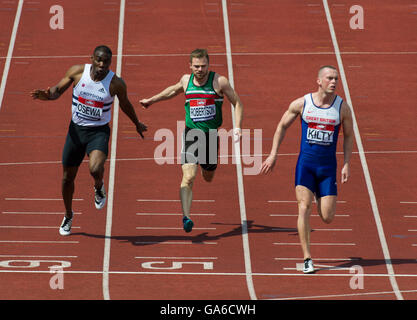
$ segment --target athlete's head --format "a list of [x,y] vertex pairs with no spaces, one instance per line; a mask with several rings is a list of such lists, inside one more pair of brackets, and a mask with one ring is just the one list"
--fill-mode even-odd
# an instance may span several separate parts
[[112,56],[112,52],[109,47],[102,45],[96,47],[91,58],[92,64],[92,73],[93,77],[98,78],[104,78],[107,74],[109,70],[111,63]]
[[190,55],[190,68],[192,72],[197,79],[203,79],[207,76],[208,72],[209,64],[209,58],[208,53],[206,49],[195,49]]
[[329,65],[325,65],[320,68],[318,72],[317,82],[321,90],[326,93],[333,93],[335,92],[338,81],[338,74],[337,69],[333,66]]

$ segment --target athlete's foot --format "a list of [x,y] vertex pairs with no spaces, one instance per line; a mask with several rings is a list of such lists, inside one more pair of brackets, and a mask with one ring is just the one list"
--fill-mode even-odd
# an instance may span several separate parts
[[314,273],[315,272],[312,259],[310,258],[308,258],[304,260],[304,264],[303,273],[307,274],[312,273]]
[[184,231],[188,233],[191,232],[194,224],[192,220],[185,216],[183,218],[183,225]]
[[99,190],[94,187],[95,192],[95,196],[94,200],[96,209],[102,209],[104,206],[106,202],[106,194],[104,186],[104,182],[102,186]]
[[72,216],[71,214],[71,218],[67,217],[67,215],[65,215],[60,227],[59,230],[60,235],[65,236],[67,236],[71,234],[72,220],[73,222]]

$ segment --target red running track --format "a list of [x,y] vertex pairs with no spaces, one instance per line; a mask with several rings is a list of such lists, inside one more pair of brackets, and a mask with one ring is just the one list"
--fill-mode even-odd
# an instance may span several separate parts
[[[262,152],[267,155],[277,122],[291,101],[307,92],[315,90],[314,76],[319,66],[325,64],[338,65],[325,11],[322,1],[227,1],[233,64],[228,67],[222,3],[217,0],[195,2],[188,0],[175,5],[170,1],[127,1],[124,12],[122,75],[128,85],[129,96],[141,118],[149,127],[145,141],[138,138],[132,125],[122,112],[113,127],[118,129],[112,141],[118,148],[106,167],[106,186],[114,186],[113,201],[102,211],[96,211],[92,204],[92,182],[84,162],[77,178],[73,236],[62,238],[56,230],[62,218],[63,204],[60,200],[61,152],[69,119],[70,91],[55,102],[33,102],[27,94],[31,89],[55,84],[70,65],[87,62],[94,45],[105,43],[114,50],[113,71],[117,68],[117,53],[119,34],[119,2],[77,1],[65,5],[65,29],[52,31],[49,27],[51,1],[24,3],[0,113],[0,177],[2,182],[0,204],[0,263],[1,299],[176,299],[180,300],[241,299],[416,299],[416,195],[414,163],[416,159],[415,128],[405,126],[413,111],[409,106],[416,97],[416,91],[408,88],[416,79],[416,46],[411,33],[399,33],[401,29],[416,30],[414,1],[385,1],[383,5],[364,5],[365,25],[364,30],[351,30],[349,25],[351,1],[330,1],[329,7],[363,147],[355,146],[350,183],[340,186],[338,213],[333,224],[325,225],[316,216],[312,216],[312,253],[319,270],[315,275],[305,275],[296,269],[302,258],[296,231],[296,209],[293,186],[293,175],[299,143],[299,127],[296,123],[287,134],[274,173],[268,176],[243,175],[244,207],[239,205],[239,183],[236,167],[229,158],[228,164],[220,165],[212,185],[196,180],[192,211],[197,225],[190,235],[181,230],[178,196],[181,173],[179,164],[159,165],[154,160],[154,151],[162,143],[153,139],[159,129],[170,129],[176,137],[178,122],[183,120],[183,97],[160,103],[145,111],[139,108],[138,99],[152,95],[176,81],[188,70],[188,53],[196,47],[206,47],[210,52],[212,69],[228,77],[233,72],[235,87],[245,106],[245,128],[262,130]],[[17,6],[16,2],[3,4],[12,10],[0,10],[1,19],[10,31],[1,35],[1,67],[4,63]],[[64,290],[50,288],[52,265],[64,266]],[[352,289],[352,272],[358,265],[364,273],[363,288]],[[230,104],[224,103],[224,130],[232,129]],[[369,169],[369,181],[359,155],[362,151]],[[397,12],[395,19],[383,19],[388,10]],[[248,157],[243,157],[244,169],[251,168]],[[347,96],[340,81],[339,94]],[[114,164],[114,177],[109,168]],[[374,194],[376,206],[370,200]]]

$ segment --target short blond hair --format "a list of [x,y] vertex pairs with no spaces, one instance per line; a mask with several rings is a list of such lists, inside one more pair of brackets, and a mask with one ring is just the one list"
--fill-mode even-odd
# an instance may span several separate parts
[[207,62],[209,62],[209,58],[208,53],[206,49],[196,49],[192,51],[190,55],[190,63],[192,63],[193,58],[199,58],[197,59],[204,58],[204,56],[207,60]]
[[324,65],[322,66],[321,66],[318,72],[318,76],[319,78],[321,74],[324,69],[331,69],[337,71],[337,68],[331,65]]

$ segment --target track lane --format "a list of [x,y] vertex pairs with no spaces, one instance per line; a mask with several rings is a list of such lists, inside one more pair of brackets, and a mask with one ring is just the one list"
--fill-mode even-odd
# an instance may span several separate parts
[[[191,212],[195,225],[191,234],[183,233],[181,221],[181,206],[179,200],[179,186],[182,174],[179,163],[159,165],[152,159],[154,150],[163,142],[152,139],[159,129],[168,129],[172,132],[175,145],[174,157],[179,156],[181,145],[176,142],[183,132],[177,121],[184,121],[183,95],[170,100],[158,103],[145,111],[138,108],[139,117],[149,128],[144,141],[140,139],[127,119],[120,118],[120,133],[118,143],[118,158],[152,158],[145,161],[118,161],[116,171],[115,200],[111,250],[110,271],[133,271],[139,274],[111,274],[109,284],[111,299],[147,299],[151,298],[168,299],[248,299],[245,276],[240,220],[234,164],[219,165],[213,183],[205,184],[199,173],[195,182],[193,196],[194,200],[210,200],[210,202],[193,202]],[[165,4],[163,8],[154,2],[146,2],[139,4],[126,4],[125,45],[123,75],[129,86],[131,100],[137,105],[139,99],[153,95],[179,80],[182,75],[189,72],[188,63],[189,53],[197,47],[207,48],[209,52],[211,69],[227,77],[222,14],[220,0],[209,5],[205,2],[184,1],[180,7],[170,2]],[[223,104],[223,128],[230,130],[232,126],[229,102]],[[155,33],[155,21],[161,21],[170,26],[168,33]],[[138,200],[177,200],[171,202]],[[138,20],[137,15],[138,10],[144,14]],[[139,286],[146,290],[134,290]],[[211,214],[206,216],[192,214]]]
[[[349,284],[350,277],[349,268],[355,265],[361,265],[367,274],[386,274],[386,268],[380,247],[368,247],[370,242],[379,243],[365,184],[357,154],[352,157],[353,174],[350,183],[339,187],[339,199],[347,202],[338,206],[338,214],[348,217],[337,216],[334,222],[329,226],[325,225],[316,217],[311,220],[313,229],[349,229],[353,231],[312,231],[312,253],[318,260],[315,264],[324,266],[317,275],[303,276],[296,268],[301,252],[296,231],[296,204],[277,203],[271,204],[270,200],[295,200],[293,192],[293,172],[297,157],[284,155],[297,153],[299,146],[298,137],[300,124],[296,123],[289,131],[280,151],[283,155],[279,157],[276,170],[272,175],[280,175],[274,180],[273,176],[261,177],[245,176],[247,191],[251,196],[248,202],[248,220],[255,220],[255,224],[268,226],[268,232],[250,235],[255,274],[263,272],[287,273],[291,280],[286,277],[255,277],[255,288],[262,299],[275,298],[307,297],[325,296],[329,299],[340,299],[359,298]],[[327,54],[333,50],[324,11],[320,5],[314,5],[310,2],[295,4],[288,2],[281,2],[277,10],[260,11],[262,7],[246,1],[241,1],[239,8],[235,15],[231,14],[231,32],[234,40],[232,50],[237,56],[234,62],[251,67],[241,69],[236,74],[236,83],[248,91],[253,88],[261,88],[261,93],[252,98],[255,105],[262,105],[262,109],[248,110],[246,115],[255,123],[266,123],[263,127],[263,153],[269,153],[271,140],[279,118],[292,100],[304,94],[299,88],[314,91],[314,75],[321,64],[337,64],[334,54]],[[391,299],[395,298],[387,277],[373,278],[366,277],[366,292],[392,292],[381,295],[381,299]],[[268,38],[255,37],[262,30],[274,30],[276,39],[280,39],[278,51],[276,43]],[[260,52],[269,53],[275,51],[299,54],[264,55],[266,56],[243,55],[244,52]],[[294,25],[290,22],[294,19],[288,12],[296,12],[298,20],[307,22]],[[273,217],[259,211],[260,206],[279,216]],[[364,289],[359,299],[375,299],[375,295],[364,295]],[[263,2],[265,6],[276,7],[277,3]],[[256,41],[256,48],[245,45]],[[340,83],[338,92],[343,96],[343,89]],[[342,135],[338,150],[340,153],[343,140]],[[269,124],[265,119],[277,119]],[[338,155],[338,163],[342,162],[342,156]],[[334,258],[336,263],[325,262]],[[261,77],[253,77],[256,71]],[[309,73],[313,75],[310,79],[305,75]],[[350,258],[358,258],[361,260],[347,260]],[[288,25],[294,26],[290,31]],[[249,26],[246,21],[252,22]]]
[[[70,117],[70,88],[59,100],[52,102],[32,101],[29,92],[34,88],[54,85],[71,65],[89,62],[88,56],[98,43],[106,43],[111,47],[116,47],[117,35],[118,12],[101,11],[101,1],[90,2],[87,6],[83,1],[72,2],[72,6],[65,6],[65,30],[52,30],[49,26],[49,7],[56,3],[49,1],[24,3],[14,53],[20,59],[12,59],[3,105],[0,115],[0,123],[7,123],[13,131],[1,138],[1,163],[14,163],[0,166],[0,179],[8,183],[2,184],[1,210],[0,217],[2,226],[28,226],[33,228],[3,228],[1,240],[2,264],[0,278],[5,287],[1,294],[2,299],[98,299],[101,295],[103,237],[87,237],[88,234],[104,234],[105,220],[102,212],[97,212],[93,205],[92,182],[85,163],[81,165],[74,195],[74,210],[82,214],[75,216],[73,233],[70,237],[62,238],[57,231],[64,212],[60,189],[62,171],[60,161],[62,149]],[[64,265],[65,274],[64,279],[64,290],[52,290],[48,283],[53,275],[49,272],[52,265]],[[36,56],[71,56],[64,59],[40,59]],[[89,17],[101,14],[102,18],[92,26]],[[31,161],[49,163],[23,164]],[[6,200],[9,198],[25,198],[25,200]],[[87,58],[70,58],[82,54]],[[22,291],[22,281],[28,290]],[[80,289],[80,282],[88,285]],[[46,226],[52,228],[43,229],[35,227]],[[85,36],[79,37],[81,31]]]
[[[158,113],[157,120],[161,127],[150,128],[145,141],[139,141],[129,120],[120,116],[116,175],[122,178],[117,182],[115,220],[112,235],[111,267],[110,284],[112,299],[161,299],[161,291],[167,299],[248,299],[242,266],[240,221],[236,211],[237,196],[231,187],[229,199],[217,205],[199,203],[193,204],[192,210],[213,213],[217,216],[197,216],[197,227],[218,228],[198,231],[197,235],[187,236],[180,230],[137,229],[156,225],[153,217],[135,214],[149,211],[180,212],[179,203],[154,204],[135,200],[155,198],[155,194],[168,195],[166,190],[176,190],[181,174],[173,165],[159,166],[151,160],[138,160],[154,156],[146,151],[154,149],[159,143],[150,139],[158,128],[169,128],[175,132],[175,121]],[[356,242],[355,248],[349,247],[332,255],[337,263],[328,263],[329,247],[314,247],[319,264],[347,268],[357,264],[357,260],[345,261],[349,257],[358,258],[366,273],[365,290],[350,290],[348,270],[322,270],[316,275],[307,277],[294,270],[301,250],[296,246],[273,245],[278,242],[294,243],[298,237],[294,230],[296,217],[270,216],[296,214],[295,203],[273,203],[269,200],[293,199],[292,181],[298,143],[298,127],[295,123],[285,141],[275,174],[280,178],[269,191],[262,186],[271,185],[271,178],[245,176],[250,239],[256,290],[260,299],[310,298],[323,299],[395,299],[386,276],[386,270],[380,249],[368,245],[377,242],[376,228],[363,223],[373,219],[357,154],[352,159],[353,177],[349,184],[342,187],[340,199],[348,202],[338,204],[339,215],[330,227],[352,231],[313,231],[312,237],[325,241],[336,240]],[[294,35],[310,32],[327,35],[322,11],[314,6],[300,7],[294,10],[299,18],[308,16],[312,24],[299,24],[290,29],[291,22],[285,10],[273,3],[268,11],[257,14],[253,2],[229,2],[236,86],[245,106],[271,106],[245,109],[245,126],[255,130],[265,117],[270,120],[277,112],[276,97],[296,97],[304,93],[299,87],[315,89],[308,77],[288,81],[287,74],[314,74],[316,66],[332,59],[335,65],[334,55],[322,51],[332,51],[329,37],[302,39]],[[50,105],[39,104],[42,116],[54,119],[47,125],[21,116],[30,112],[37,103],[24,98],[20,85],[7,93],[7,104],[0,114],[0,127],[8,137],[1,140],[1,162],[17,162],[58,160],[56,164],[0,166],[1,181],[9,181],[7,188],[1,188],[9,195],[20,195],[23,187],[33,185],[33,181],[41,179],[47,188],[25,192],[30,197],[60,197],[57,176],[61,175],[59,159],[68,119],[62,120],[63,112],[51,116]],[[13,298],[23,286],[28,289],[24,296],[19,292],[17,299],[98,299],[102,298],[101,275],[104,232],[104,217],[99,222],[88,198],[75,204],[82,214],[76,218],[81,228],[69,241],[80,241],[79,248],[62,250],[61,244],[46,245],[48,254],[65,256],[72,263],[71,272],[65,275],[65,291],[51,290],[48,283],[51,275],[47,264],[42,266],[43,274],[21,273],[22,269],[14,267],[15,274],[1,272],[0,278],[7,289],[2,294],[5,299]],[[372,98],[384,91],[382,98],[390,105],[400,101],[406,106],[413,93],[405,90],[392,98],[385,94],[391,90],[389,81],[378,81],[378,86],[374,85],[375,74],[401,81],[402,73],[381,71],[388,64],[412,70],[415,56],[401,54],[373,55],[345,54],[343,59],[366,151],[404,151],[415,147],[408,130],[386,132],[384,122],[374,116],[378,100]],[[416,160],[414,154],[374,153],[367,157],[390,248],[394,248],[393,262],[396,273],[407,274],[415,271],[413,236],[415,208],[410,202],[414,202],[414,174],[409,170],[398,170],[395,177],[386,174],[384,168],[396,167],[399,162],[403,168],[411,168]],[[196,39],[190,33],[184,36],[184,46],[167,46],[166,41],[155,41],[152,30],[154,16],[144,14],[145,18],[137,19],[138,13],[151,12],[156,15],[161,8],[148,1],[143,9],[138,2],[127,6],[129,24],[134,26],[125,45],[125,53],[134,55],[124,58],[123,72],[133,71],[122,75],[127,81],[132,102],[172,82],[160,83],[159,75],[153,76],[144,84],[143,75],[153,74],[156,65],[160,74],[170,76],[187,72],[185,47],[206,46],[205,38]],[[171,256],[184,257],[184,245],[177,245],[175,251],[167,242],[184,241],[198,243],[197,249],[187,251],[191,257],[204,252],[204,258],[215,258],[220,245],[202,245],[202,241],[219,242],[227,256],[214,260],[214,268],[229,275],[207,275],[200,273],[202,266],[190,264],[183,266],[184,274],[175,274],[175,270],[167,270],[169,274],[151,273],[129,275],[123,274],[143,270],[143,264],[160,252],[154,266],[173,267]],[[221,29],[219,8],[201,1],[199,8],[173,10],[181,16],[193,11],[210,30],[208,34],[212,63],[221,74],[226,74],[223,41]],[[62,60],[70,65],[81,62],[79,58],[60,60],[16,59],[11,68],[12,84],[24,82],[29,90],[33,87],[32,79],[38,76],[39,64],[53,70],[48,79],[62,77]],[[63,211],[61,202],[24,201],[19,203],[1,197],[0,206],[8,211],[0,213],[2,226],[15,225],[24,216],[9,212],[36,211]],[[373,41],[349,32],[338,38],[342,51],[386,49],[379,34]],[[224,198],[225,194],[214,186],[231,186],[229,174],[218,174],[205,194],[201,178],[196,181],[195,198]],[[277,29],[289,33],[290,50],[283,50],[282,42],[273,42],[272,49],[284,55],[253,56],[247,53],[264,50]],[[52,54],[67,55],[68,41],[34,22],[24,29],[41,30],[58,45]],[[348,8],[332,1],[331,8],[337,33],[346,26]],[[383,29],[388,43],[397,33],[399,26],[412,15],[401,10],[403,16],[385,29],[373,20],[372,31]],[[0,260],[13,259],[16,253],[27,256],[35,253],[39,245],[22,246],[8,243],[8,256]],[[381,110],[396,128],[412,116],[411,108],[402,107],[400,118],[392,110]],[[91,180],[83,166],[77,181],[79,195],[89,195]],[[59,222],[61,216],[24,215],[30,226],[50,224],[53,219]],[[403,34],[402,41],[390,41],[390,50],[416,51],[408,37],[412,34]],[[88,23],[81,19],[94,14],[87,9],[78,22],[70,9],[67,37],[77,33],[76,23]],[[276,123],[272,123],[263,130],[263,150],[268,152]],[[46,19],[49,2],[37,10],[24,10],[25,21],[32,20],[36,13]],[[157,170],[163,177],[164,186],[158,181],[143,181],[142,169],[146,167],[145,173]],[[397,278],[401,290],[415,290],[415,277],[402,277]],[[153,107],[163,110],[174,109],[179,115],[182,98]],[[107,3],[102,12],[117,25],[117,6]],[[162,226],[177,227],[178,216],[163,216],[158,218]],[[21,230],[2,229],[8,240],[23,239]],[[23,33],[19,47],[21,56],[28,52],[30,37]],[[139,114],[142,121],[151,125],[155,120],[152,109]],[[83,253],[74,258],[74,252],[83,252],[86,246],[97,255],[97,261],[93,261]],[[180,33],[188,24],[185,18],[172,28],[173,35]],[[25,229],[25,239],[50,232]],[[221,278],[228,290],[219,294],[215,279]],[[89,55],[89,50],[70,46],[75,55]],[[265,82],[274,84],[272,93],[269,86],[259,86],[254,71]],[[36,41],[34,54],[50,54]],[[312,218],[313,228],[319,229],[327,227],[316,218]],[[307,48],[313,48],[312,52],[294,56],[284,52],[298,52]],[[256,36],[256,24],[263,27],[265,37]],[[236,171],[232,165],[224,165],[219,168],[228,173]],[[60,139],[57,147],[44,149],[45,144]],[[126,287],[142,287],[141,292],[126,292]],[[415,292],[404,292],[404,299],[415,299]],[[173,8],[164,7],[160,16],[162,20]],[[70,97],[63,97],[57,103],[63,108]],[[272,66],[285,71],[276,76]],[[387,192],[387,185],[402,193]],[[91,266],[93,274],[85,274],[86,266]],[[384,8],[365,8],[383,13]],[[364,88],[370,93],[366,98],[361,94]],[[225,102],[224,115],[231,116]],[[253,87],[259,87],[259,94],[253,94]],[[175,191],[166,198],[178,198]],[[102,40],[110,40],[102,35],[94,34]],[[146,39],[147,46],[142,47],[141,39]],[[138,168],[138,175],[131,173],[134,167]],[[17,178],[20,184],[14,184],[11,177]],[[275,196],[278,182],[280,197]],[[43,240],[56,240],[54,235]],[[263,18],[259,22],[250,15]],[[163,290],[155,290],[156,282]],[[201,282],[210,284],[201,289]],[[286,109],[289,99],[281,107]],[[84,43],[79,37],[76,44]],[[139,37],[138,30],[145,31]],[[278,76],[282,81],[274,83]]]
[[[364,6],[366,26],[362,31],[340,32],[344,35],[340,42],[341,50],[345,52],[349,46],[355,51],[380,51],[385,53],[367,56],[349,55],[344,57],[346,65],[352,66],[348,78],[355,96],[358,123],[364,130],[363,149],[375,151],[388,150],[396,151],[396,153],[374,154],[367,156],[382,222],[391,256],[395,274],[399,275],[396,279],[400,290],[411,291],[417,288],[415,267],[417,262],[415,258],[414,233],[415,220],[404,216],[414,211],[413,204],[404,199],[413,199],[416,188],[411,182],[415,172],[411,169],[416,154],[405,152],[415,150],[414,136],[417,130],[412,126],[405,128],[404,124],[412,117],[412,109],[408,107],[417,97],[417,93],[409,89],[409,85],[402,85],[404,72],[408,73],[407,83],[415,83],[415,66],[417,47],[415,42],[410,41],[412,34],[402,30],[414,30],[417,26],[414,13],[413,1],[405,1],[400,4],[393,1],[386,1],[383,7]],[[345,30],[342,13],[336,11],[334,17],[336,30]],[[385,21],[386,11],[389,6],[395,11],[395,18]],[[403,293],[404,299],[416,299],[416,291]],[[348,0],[346,7],[352,6],[353,2]]]

